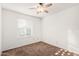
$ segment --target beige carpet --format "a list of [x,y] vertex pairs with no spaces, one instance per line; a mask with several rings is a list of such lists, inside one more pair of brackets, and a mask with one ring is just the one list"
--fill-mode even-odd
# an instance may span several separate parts
[[5,51],[2,52],[2,56],[73,56],[78,54],[73,53],[63,49],[59,48],[55,46],[53,46],[49,44],[42,42],[38,42],[36,43],[35,43],[28,45],[23,46],[18,48],[12,49]]

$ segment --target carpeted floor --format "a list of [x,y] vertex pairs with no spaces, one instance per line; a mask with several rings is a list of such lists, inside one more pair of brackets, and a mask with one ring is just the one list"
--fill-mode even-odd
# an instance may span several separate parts
[[78,54],[73,53],[63,49],[59,48],[55,46],[53,46],[49,44],[42,42],[38,42],[36,43],[35,43],[28,45],[23,46],[18,48],[12,49],[5,51],[2,52],[2,56],[73,56]]

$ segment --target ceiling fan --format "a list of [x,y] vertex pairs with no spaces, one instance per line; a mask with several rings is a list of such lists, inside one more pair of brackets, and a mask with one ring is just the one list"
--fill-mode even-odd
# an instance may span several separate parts
[[52,7],[52,3],[47,4],[43,3],[37,3],[39,4],[34,7],[30,8],[31,9],[36,9],[37,10],[37,14],[42,13],[43,12],[48,13],[48,9],[51,5]]

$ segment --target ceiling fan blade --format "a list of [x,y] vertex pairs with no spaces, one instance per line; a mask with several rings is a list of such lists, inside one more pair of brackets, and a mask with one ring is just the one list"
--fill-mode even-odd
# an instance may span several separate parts
[[44,3],[40,3],[38,4],[42,6],[43,4]]
[[37,12],[38,15],[40,12]]
[[52,3],[48,4],[45,6],[49,7],[52,6]]
[[35,8],[28,8],[31,9],[37,9]]
[[47,13],[49,12],[47,11],[43,11]]

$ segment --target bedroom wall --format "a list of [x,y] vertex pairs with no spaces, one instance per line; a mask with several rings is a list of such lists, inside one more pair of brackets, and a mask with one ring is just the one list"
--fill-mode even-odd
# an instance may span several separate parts
[[[40,41],[41,37],[41,22],[39,18],[34,17],[26,15],[13,11],[6,9],[2,9],[2,13],[3,17],[2,17],[3,19],[2,23],[3,21],[2,27],[3,25],[3,36],[2,45],[2,49],[3,51],[6,50],[18,47],[20,46],[29,44]],[[17,22],[18,20],[22,20],[26,21],[27,26],[30,26],[31,28],[31,36],[22,36],[18,35]]]
[[1,44],[2,36],[2,32],[1,34],[2,30],[1,31],[2,27],[1,24],[2,26],[1,14],[1,8],[2,10],[1,5],[0,3],[0,56],[1,54]]
[[65,10],[61,12],[59,12],[44,18],[42,21],[42,23],[43,27],[42,25],[43,31],[43,41],[53,45],[55,45],[62,48],[68,49],[74,51],[78,51],[79,53],[79,47],[78,49],[79,45],[79,6],[76,6]]

